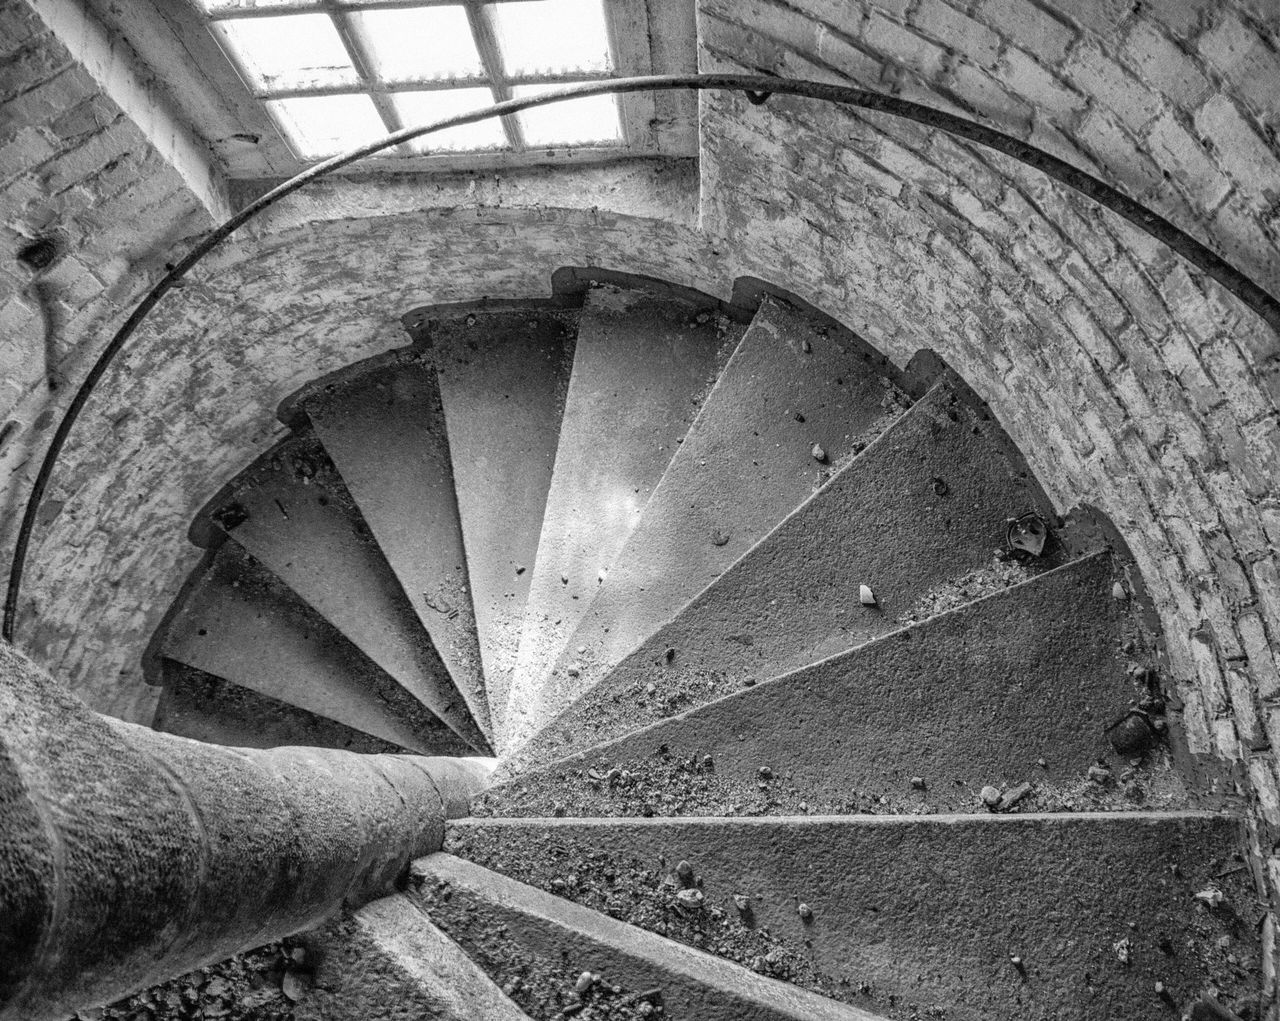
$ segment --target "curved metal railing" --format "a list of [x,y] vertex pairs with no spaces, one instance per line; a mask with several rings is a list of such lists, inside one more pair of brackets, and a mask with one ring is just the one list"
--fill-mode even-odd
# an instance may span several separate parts
[[584,96],[676,90],[740,90],[757,106],[776,94],[816,99],[860,108],[920,123],[1001,153],[1046,174],[1134,224],[1210,276],[1280,333],[1280,301],[1219,255],[1163,217],[1099,179],[1034,146],[979,123],[917,103],[848,86],[756,75],[710,73],[621,78],[572,86],[529,97],[501,102],[489,107],[415,127],[405,128],[311,167],[259,197],[207,235],[152,288],[104,348],[75,393],[50,442],[27,499],[14,550],[0,635],[12,643],[26,558],[38,510],[60,454],[80,414],[107,368],[159,301],[183,276],[236,230],[281,199],[329,173],[402,142],[445,129]]

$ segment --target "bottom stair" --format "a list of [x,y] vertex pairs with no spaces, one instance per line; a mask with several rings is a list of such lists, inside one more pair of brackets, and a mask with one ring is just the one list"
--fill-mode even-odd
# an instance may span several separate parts
[[1260,968],[1260,907],[1246,859],[1240,820],[1209,813],[1114,813],[1078,814],[650,819],[473,819],[451,822],[445,850],[412,863],[405,892],[373,903],[308,938],[316,984],[294,1014],[300,1019],[436,1018],[457,1021],[681,1019],[685,1021],[909,1021],[926,1018],[953,1021],[1106,1021],[1237,1016],[1205,1011],[1206,997],[1250,1013],[1251,981]]

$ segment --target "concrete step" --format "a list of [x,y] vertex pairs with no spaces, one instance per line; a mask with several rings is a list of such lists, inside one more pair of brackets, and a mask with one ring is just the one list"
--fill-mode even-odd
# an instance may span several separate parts
[[312,384],[287,402],[281,416],[294,419],[300,413],[306,416],[332,459],[477,725],[489,740],[492,736],[445,426],[434,370],[419,352],[406,349],[373,358]]
[[589,291],[582,312],[552,481],[548,495],[511,690],[504,747],[520,742],[562,708],[558,687],[544,693],[547,675],[620,551],[717,375],[719,349],[733,350],[741,328],[669,297],[604,287]]
[[176,601],[158,643],[159,654],[245,688],[389,742],[425,754],[435,754],[438,747],[457,747],[454,733],[233,540],[228,538],[198,569]]
[[895,420],[912,402],[882,372],[887,366],[859,339],[833,324],[795,310],[774,298],[766,298],[670,463],[589,610],[563,651],[557,669],[577,668],[584,686],[595,682],[721,574]]
[[[831,818],[456,821],[447,833],[445,850],[517,881],[560,894],[564,912],[593,909],[705,950],[817,992],[898,1017],[944,1017],[949,1021],[1075,1021],[1164,1019],[1179,1016],[1204,989],[1215,986],[1228,1001],[1251,994],[1260,963],[1258,925],[1264,912],[1244,856],[1245,834],[1242,821],[1204,813],[1064,813],[1023,816],[875,816]],[[450,912],[482,899],[467,883],[465,899]]]
[[[993,552],[1004,546],[1008,519],[1031,511],[1053,521],[1051,506],[996,423],[948,377],[940,381],[891,427],[617,667],[508,760],[503,778],[721,697],[750,684],[800,668],[893,631],[936,601],[929,594],[992,562]],[[876,605],[860,603],[860,585],[869,586]]]
[[[364,753],[403,753],[406,749],[177,662],[166,660],[160,666],[163,685],[152,727],[156,730],[206,742],[236,747],[269,748],[284,746],[317,746]],[[456,755],[469,755],[469,748],[455,735]],[[443,744],[433,754],[446,754]]]
[[491,717],[500,732],[540,537],[572,362],[576,313],[538,309],[469,312],[432,321],[426,329],[426,341],[436,366],[451,453],[453,471]]
[[[500,816],[729,815],[875,812],[981,811],[983,788],[1004,789],[1022,812],[1102,805],[1188,808],[1191,798],[1169,759],[1162,699],[1128,671],[1146,658],[1138,650],[1138,628],[1127,603],[1114,600],[1112,555],[1102,551],[790,674],[783,675],[528,773],[484,793],[476,814]],[[1110,764],[1111,776],[1091,781],[1088,769],[1101,761]],[[624,693],[629,702],[645,699],[643,690]]]
[[372,902],[301,938],[314,978],[292,1010],[293,1021],[523,1021],[529,1019],[457,945],[435,927],[406,897],[395,895]]
[[[579,1013],[592,1017],[640,1018],[649,1015],[688,1021],[883,1021],[867,1012],[760,975],[743,966],[662,937],[451,856],[437,853],[412,864],[408,896],[535,1020],[549,1021]],[[575,985],[586,972],[602,979],[576,992]],[[648,1013],[639,1005],[652,1004]]]
[[317,438],[308,431],[283,441],[234,478],[207,509],[208,518],[288,586],[392,678],[478,751],[489,752],[488,743],[458,693],[448,672],[335,467]]

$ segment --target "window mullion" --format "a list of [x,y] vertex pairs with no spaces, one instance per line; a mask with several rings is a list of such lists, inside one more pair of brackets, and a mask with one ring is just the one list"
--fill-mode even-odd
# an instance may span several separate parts
[[[483,66],[490,82],[494,97],[499,102],[512,99],[511,87],[505,73],[505,65],[495,27],[486,3],[471,2],[465,6],[474,40]],[[512,152],[523,152],[526,148],[521,127],[517,115],[503,115],[501,119]]]
[[[353,65],[388,132],[398,131],[404,126],[392,102],[385,93],[377,89],[370,49],[357,24],[347,16],[343,7],[337,0],[323,0],[322,7],[330,17]],[[410,151],[404,143],[396,148],[402,154],[409,154]]]

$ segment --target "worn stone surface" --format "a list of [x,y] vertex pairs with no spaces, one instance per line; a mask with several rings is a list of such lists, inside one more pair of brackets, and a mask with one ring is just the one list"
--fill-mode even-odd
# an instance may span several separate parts
[[294,1021],[421,1021],[526,1021],[526,1016],[458,946],[444,935],[407,898],[397,895],[372,902],[303,937],[310,974],[304,993],[293,1012]]
[[455,734],[272,574],[250,556],[232,539],[228,539],[194,571],[189,585],[154,638],[159,654],[246,688],[371,735],[426,754],[456,746]]
[[[712,815],[971,812],[981,810],[979,791],[989,784],[1032,787],[1018,799],[1017,810],[1180,808],[1194,803],[1184,778],[1171,766],[1168,746],[1153,740],[1150,747],[1120,756],[1108,741],[1109,727],[1141,703],[1164,725],[1164,698],[1140,665],[1148,653],[1136,647],[1130,613],[1111,598],[1112,558],[1104,553],[1057,569],[1018,586],[790,674],[771,679],[565,760],[528,772],[481,795],[475,813],[494,816]],[[1103,786],[1089,781],[1086,771],[1100,760],[1112,760],[1116,779]],[[619,694],[623,707],[664,697],[637,685]]]
[[[1260,915],[1240,821],[1209,814],[1147,814],[814,818],[739,820],[465,820],[449,826],[446,851],[614,917],[798,985],[894,1018],[1023,1019],[1163,1018],[1213,985],[1233,1000],[1253,996],[1260,951],[1255,925]],[[1212,909],[1194,895],[1211,887],[1223,893],[1222,903]],[[683,859],[693,867],[691,886],[674,874]],[[683,888],[703,894],[692,909],[678,896]],[[1163,981],[1172,1002],[1162,1002],[1153,989]],[[1114,949],[1127,940],[1127,963]],[[734,896],[747,897],[748,910],[739,910]],[[1011,965],[1011,956],[1022,958],[1023,972]]]
[[[543,763],[738,690],[743,684],[783,674],[896,629],[895,619],[934,586],[984,563],[1003,542],[1007,519],[1033,510],[1049,515],[1044,497],[992,422],[958,393],[952,382],[942,381],[675,617],[503,764],[504,779],[535,763]],[[860,605],[857,585],[869,581],[877,591],[878,606]],[[655,689],[641,701],[624,695],[637,685],[646,692],[651,683]],[[946,479],[947,492],[938,494],[934,480]]]
[[561,648],[595,597],[723,365],[741,335],[741,328],[706,311],[661,295],[604,287],[591,290],[582,309],[553,476],[550,484],[509,699],[504,746],[515,746],[525,741],[582,689],[562,672],[551,674]]
[[487,750],[492,736],[445,425],[433,368],[418,353],[406,350],[364,363],[307,386],[295,405],[306,417],[342,477],[389,566],[394,573],[468,711],[469,720],[441,693],[432,692],[432,704],[479,749]]
[[[162,689],[152,727],[156,730],[202,741],[236,747],[268,747],[310,745],[364,753],[409,751],[393,744],[246,688],[171,660],[160,663]],[[447,754],[466,755],[471,751],[460,738]]]
[[428,346],[436,366],[448,437],[490,712],[499,731],[518,650],[520,629],[532,577],[555,458],[576,333],[576,314],[533,308],[519,311],[480,310],[435,318],[410,326],[410,332]]
[[738,965],[631,926],[445,854],[435,854],[412,864],[408,896],[452,939],[456,942],[537,1021],[567,1016],[624,1021],[650,1016],[643,1006],[661,1007],[661,1017],[718,1021],[882,1021],[870,1013],[761,976]]
[[282,442],[235,477],[207,510],[212,527],[234,537],[236,542],[424,706],[481,752],[489,748],[466,706],[337,470],[316,437],[305,431]]
[[[558,671],[577,666],[582,688],[594,682],[698,594],[886,428],[910,404],[855,336],[766,298],[688,431],[589,609],[555,665]],[[824,457],[816,462],[810,454],[818,442]]]

